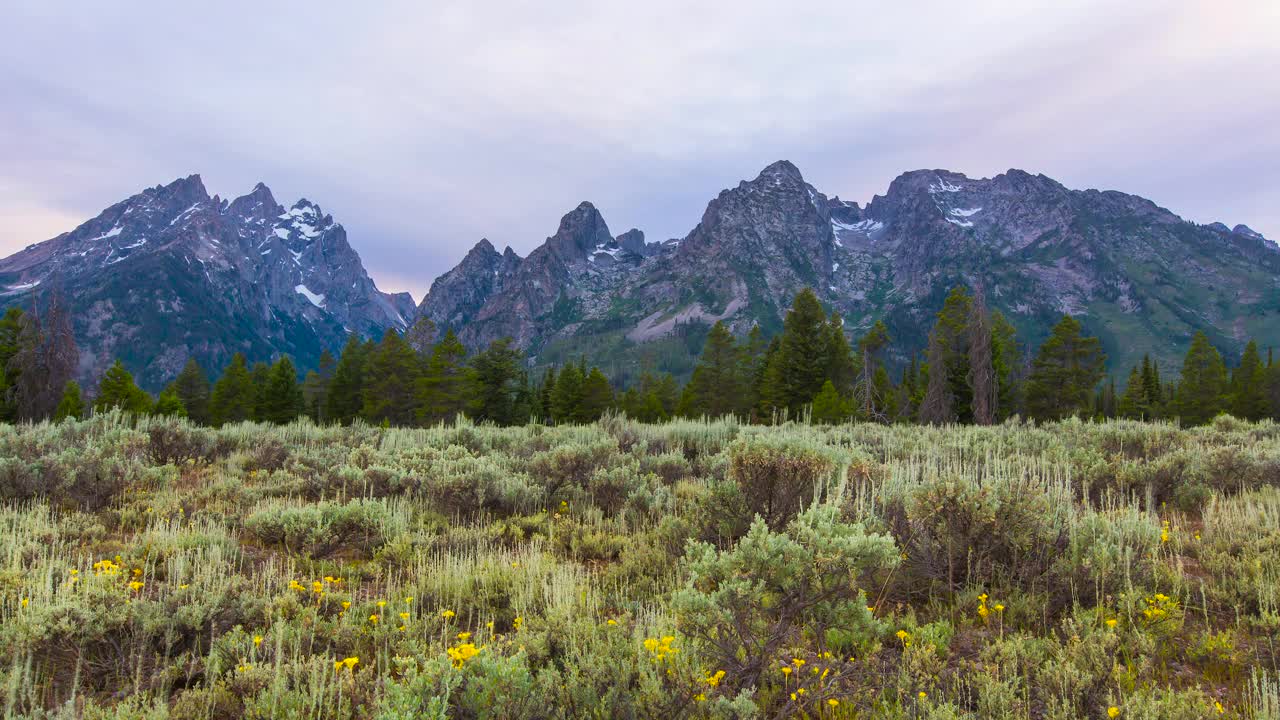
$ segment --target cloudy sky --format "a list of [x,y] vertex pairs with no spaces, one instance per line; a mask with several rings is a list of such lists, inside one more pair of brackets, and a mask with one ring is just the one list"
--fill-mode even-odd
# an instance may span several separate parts
[[1072,187],[1115,189],[1141,194],[1192,220],[1245,224],[1280,239],[1280,1],[1264,0],[885,1],[729,2],[565,0],[554,2],[384,0],[354,3],[12,0],[0,12],[7,30],[0,52],[0,256],[61,233],[140,189],[198,171],[210,192],[234,197],[264,180],[284,205],[306,195],[340,220],[381,288],[421,294],[482,236],[525,254],[553,232],[560,216],[585,198],[597,204],[615,233],[639,226],[652,241],[687,234],[713,195],[780,158],[790,159],[825,193],[864,202],[904,170],[937,167],[987,177],[1013,167],[1044,173]]

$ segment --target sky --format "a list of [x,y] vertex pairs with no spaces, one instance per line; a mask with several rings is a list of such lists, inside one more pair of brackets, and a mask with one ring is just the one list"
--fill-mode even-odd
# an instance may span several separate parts
[[615,235],[638,226],[651,241],[683,236],[696,225],[709,199],[778,159],[790,159],[821,192],[865,203],[905,170],[939,167],[983,178],[1015,168],[1048,175],[1072,188],[1114,189],[1142,195],[1192,221],[1243,224],[1280,240],[1280,2],[1272,0],[877,1],[546,1],[392,0],[365,3],[269,2],[180,3],[138,0],[122,3],[10,0],[0,12],[8,31],[0,49],[0,256],[58,235],[139,190],[199,172],[209,192],[235,198],[263,180],[285,206],[305,196],[335,216],[381,289],[422,294],[482,237],[525,254],[554,232],[561,216],[586,199],[598,206]]

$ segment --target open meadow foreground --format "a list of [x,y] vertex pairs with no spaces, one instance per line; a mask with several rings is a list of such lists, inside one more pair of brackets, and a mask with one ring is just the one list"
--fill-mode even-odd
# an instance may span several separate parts
[[1280,425],[1221,418],[1202,428],[1124,421],[935,428],[868,424],[749,426],[728,421],[643,424],[609,416],[592,425],[500,428],[462,423],[426,429],[239,424],[216,429],[112,412],[84,421],[0,426],[0,700],[6,717],[161,718],[1094,718],[1280,718]]

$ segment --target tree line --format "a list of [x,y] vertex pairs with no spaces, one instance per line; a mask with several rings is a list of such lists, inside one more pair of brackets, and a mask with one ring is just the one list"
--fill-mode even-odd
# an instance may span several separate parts
[[1223,412],[1251,420],[1280,417],[1280,365],[1251,341],[1232,370],[1204,333],[1195,334],[1176,382],[1162,380],[1158,363],[1147,357],[1131,370],[1122,393],[1108,376],[1099,338],[1086,335],[1079,320],[1065,314],[1034,352],[1018,339],[1015,328],[999,311],[988,307],[981,289],[955,288],[947,295],[922,352],[910,352],[894,380],[889,358],[902,359],[885,324],[878,321],[851,343],[841,316],[825,312],[812,290],[798,292],[778,334],[766,339],[758,325],[738,339],[723,322],[712,326],[689,381],[682,386],[670,374],[647,372],[625,389],[616,388],[600,368],[572,362],[532,377],[524,354],[504,338],[470,354],[450,328],[441,337],[431,320],[421,319],[404,333],[389,329],[378,340],[350,336],[337,357],[323,351],[317,367],[302,378],[289,356],[251,364],[238,352],[213,382],[194,359],[155,397],[140,388],[119,360],[104,372],[91,402],[72,378],[79,360],[64,304],[55,292],[41,310],[9,309],[0,321],[0,421],[63,419],[117,407],[136,414],[180,415],[210,425],[249,421],[285,423],[305,414],[320,423],[350,423],[358,418],[377,425],[410,426],[449,422],[461,415],[498,424],[591,422],[612,411],[652,423],[673,418],[734,415],[754,423],[806,416],[819,424],[855,420],[882,422],[991,424],[1016,416],[1052,421],[1072,416],[1147,419],[1178,418],[1184,424],[1204,424]]

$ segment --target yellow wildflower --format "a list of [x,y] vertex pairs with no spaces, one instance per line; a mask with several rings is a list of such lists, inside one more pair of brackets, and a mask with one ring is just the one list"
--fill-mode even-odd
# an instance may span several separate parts
[[139,591],[144,587],[144,583],[140,581],[131,581],[128,585],[129,588],[135,592]]
[[840,702],[836,699],[832,698],[827,701],[828,705],[833,708],[838,706]]
[[1225,714],[1225,708],[1221,702],[1215,701],[1214,706],[1218,714]]
[[1110,718],[1115,718],[1120,715],[1120,711],[1118,707],[1112,706],[1107,709],[1107,716]]
[[471,636],[471,632],[459,632],[456,637],[460,640],[464,642],[468,640]]
[[607,619],[606,624],[610,626],[615,626],[617,625],[617,621],[613,619]]
[[27,608],[31,599],[28,597],[23,597],[21,601],[21,607],[23,608]]
[[789,676],[792,672],[792,668],[789,666],[784,666],[781,668],[781,672],[785,675]]
[[1114,628],[1118,625],[1118,620],[1114,618],[1106,619],[1106,625],[1110,628]]
[[924,691],[919,691],[918,696],[919,700],[923,701],[923,700],[927,699],[927,693]]
[[378,620],[379,620],[379,616],[375,613],[376,614],[373,614],[369,617],[369,621],[373,624],[377,624]]
[[255,647],[261,646],[264,638],[260,635],[255,635],[253,638],[253,643]]
[[447,609],[441,612],[441,617],[448,619],[455,617],[455,613],[451,610]]

